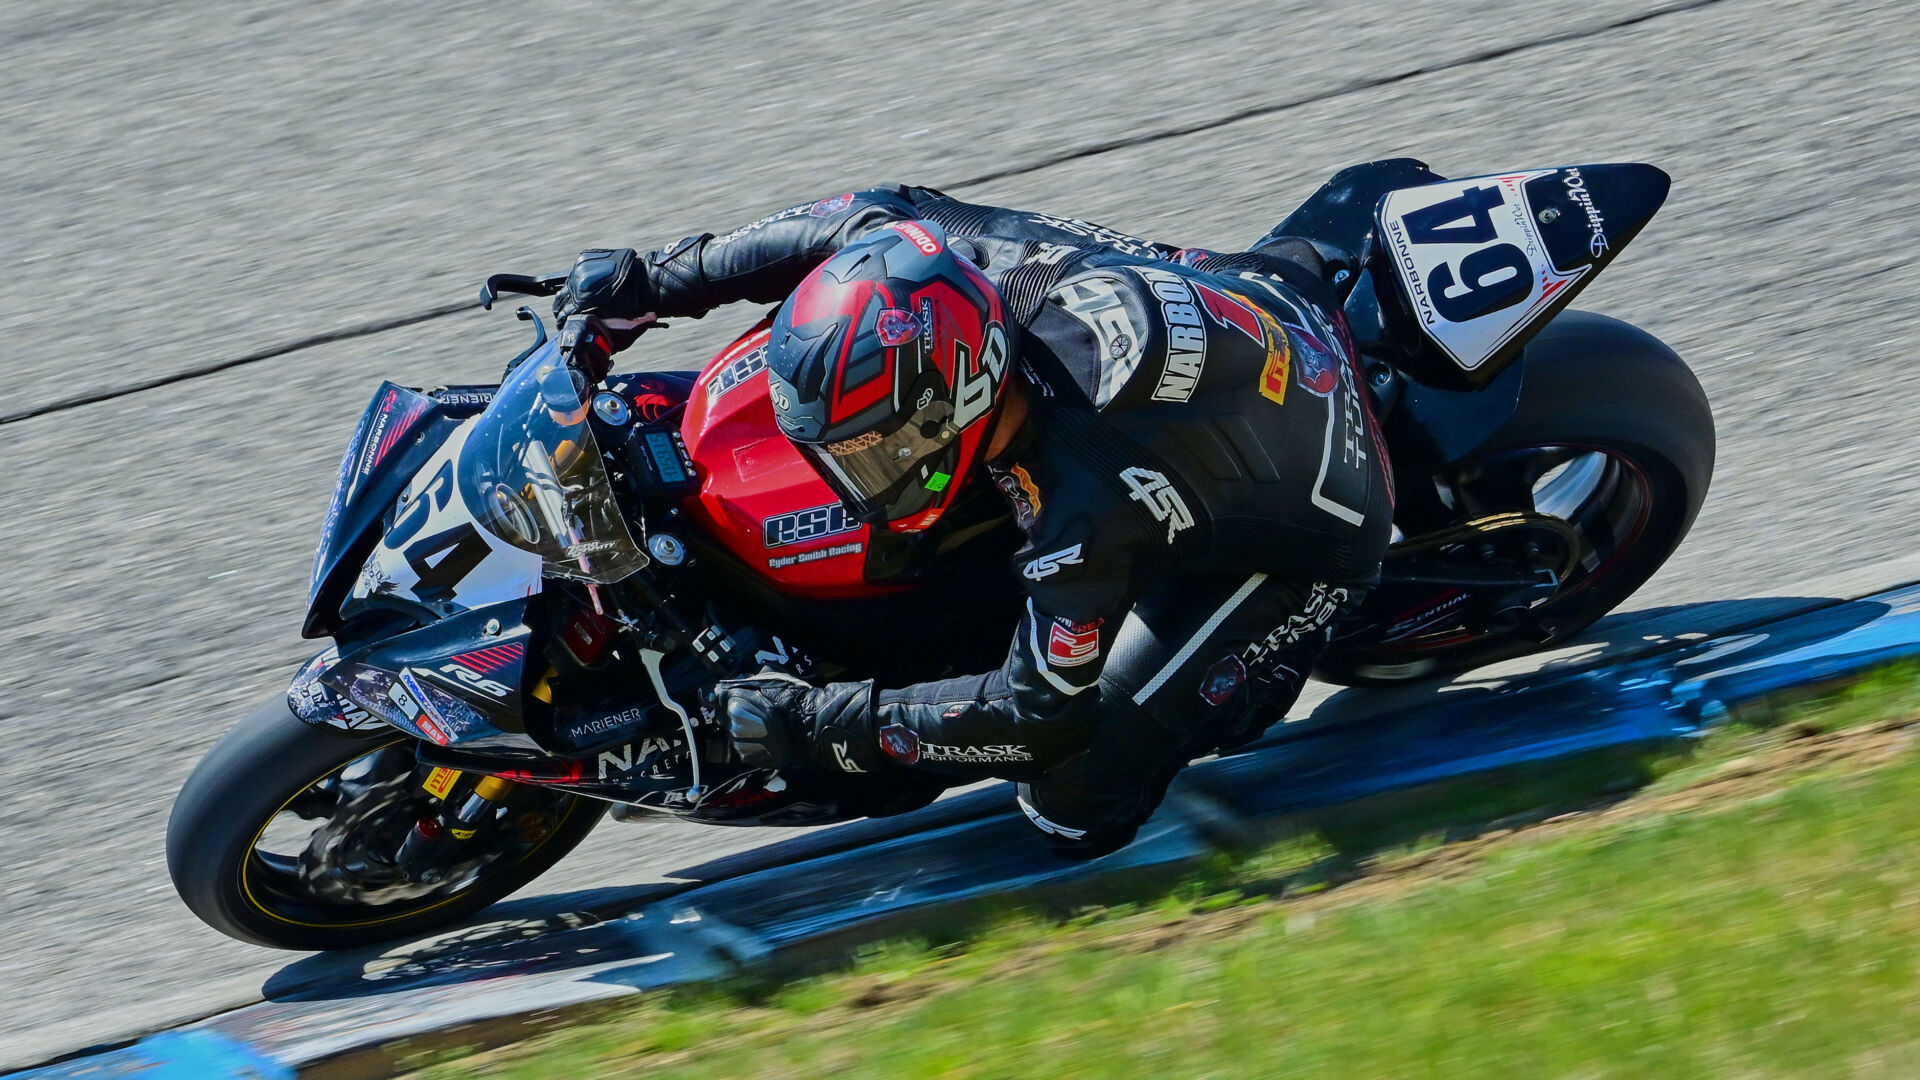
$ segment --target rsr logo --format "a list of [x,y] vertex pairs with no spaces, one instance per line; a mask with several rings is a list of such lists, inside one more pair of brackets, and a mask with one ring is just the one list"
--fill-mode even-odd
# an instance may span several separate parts
[[834,503],[765,519],[763,523],[764,546],[770,548],[809,541],[822,537],[855,530],[861,527],[861,521],[848,515],[843,504]]
[[451,663],[442,666],[438,671],[452,676],[464,684],[497,698],[506,698],[511,692],[511,688],[495,680],[487,678],[458,664]]

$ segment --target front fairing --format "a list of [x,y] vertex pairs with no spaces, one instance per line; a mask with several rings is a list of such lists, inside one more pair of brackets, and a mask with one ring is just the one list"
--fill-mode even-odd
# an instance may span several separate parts
[[308,695],[329,701],[336,712],[351,715],[352,709],[442,747],[456,743],[477,748],[539,750],[539,744],[527,736],[524,718],[525,669],[532,633],[526,622],[526,599],[463,613],[377,642],[323,664],[309,684]]
[[540,590],[542,561],[539,555],[516,547],[477,527],[463,500],[455,496],[452,481],[456,463],[473,431],[472,421],[457,427],[430,455],[399,494],[394,521],[370,551],[340,610],[347,621],[378,611],[396,611],[426,623],[490,605],[522,599]]
[[379,538],[381,521],[422,463],[460,424],[459,416],[473,408],[439,400],[386,381],[377,388],[343,456],[316,552],[310,582],[307,615],[302,628],[303,637],[325,637],[339,630],[343,621],[341,608],[369,551]]
[[[530,648],[529,607],[547,577],[601,585],[619,581],[647,563],[614,494],[583,400],[586,385],[550,344],[530,350],[500,386],[444,403],[388,384],[378,393],[349,449],[317,562],[313,594],[332,616],[337,646],[311,663],[290,688],[290,703],[309,721],[351,728],[385,723],[433,744],[536,751],[542,742],[527,735],[527,689],[546,669],[523,671]],[[361,554],[358,572],[345,587],[335,584],[349,556]]]

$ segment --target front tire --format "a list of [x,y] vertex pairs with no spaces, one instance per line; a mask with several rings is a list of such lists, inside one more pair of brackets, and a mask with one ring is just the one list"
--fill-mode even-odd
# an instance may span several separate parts
[[524,886],[582,841],[604,812],[605,804],[540,789],[518,788],[552,823],[473,871],[471,879],[440,894],[432,889],[378,903],[313,889],[297,864],[261,849],[270,824],[288,819],[332,821],[324,815],[340,813],[342,779],[381,768],[393,776],[373,798],[421,798],[412,782],[412,740],[394,730],[362,735],[305,723],[293,714],[282,694],[254,710],[219,741],[191,774],[176,800],[168,824],[166,862],[180,898],[203,922],[238,940],[271,947],[304,950],[346,949],[426,933],[456,922]]

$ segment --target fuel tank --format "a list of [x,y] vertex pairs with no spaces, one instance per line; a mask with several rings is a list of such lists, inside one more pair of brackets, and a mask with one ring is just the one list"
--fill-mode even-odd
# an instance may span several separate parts
[[870,583],[866,571],[874,541],[870,526],[848,515],[836,496],[778,430],[769,397],[766,369],[768,322],[762,321],[720,353],[696,379],[682,424],[682,436],[700,479],[700,493],[683,505],[707,534],[782,593],[813,598],[852,598],[892,591],[889,586]]

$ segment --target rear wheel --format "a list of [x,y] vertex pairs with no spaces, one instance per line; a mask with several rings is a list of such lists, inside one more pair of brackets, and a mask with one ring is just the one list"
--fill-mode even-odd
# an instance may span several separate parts
[[1416,578],[1460,568],[1463,578],[1492,567],[1543,568],[1548,584],[1529,593],[1388,581],[1375,591],[1356,623],[1366,628],[1330,648],[1315,675],[1344,685],[1389,684],[1457,671],[1532,652],[1578,633],[1626,599],[1658,570],[1686,535],[1705,497],[1714,457],[1713,421],[1702,389],[1682,360],[1657,339],[1622,322],[1589,313],[1567,311],[1528,345],[1521,395],[1512,418],[1466,459],[1428,477],[1401,477],[1396,523],[1410,534],[1389,554],[1388,578],[1398,566]]
[[[469,839],[443,843],[431,859],[397,858],[401,846],[422,818],[439,818],[440,800],[421,786],[411,740],[393,731],[365,737],[302,722],[279,695],[253,711],[204,758],[180,792],[168,824],[167,853],[170,874],[183,901],[207,924],[239,940],[280,948],[318,950],[348,948],[429,932],[478,911],[528,883],[584,839],[602,815],[604,804],[536,787],[516,786],[495,802]],[[471,790],[475,777],[463,776],[446,798],[455,805]]]

